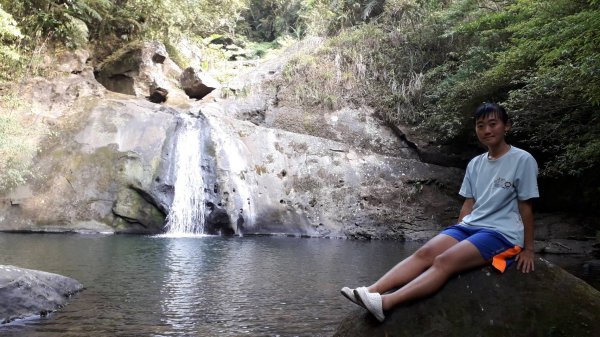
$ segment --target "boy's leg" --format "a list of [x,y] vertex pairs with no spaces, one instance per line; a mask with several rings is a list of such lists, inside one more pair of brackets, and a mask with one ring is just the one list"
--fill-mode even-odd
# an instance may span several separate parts
[[438,234],[410,256],[397,264],[372,285],[368,287],[368,292],[376,292],[382,294],[388,291],[406,284],[414,279],[433,264],[434,259],[441,254],[458,243],[458,240],[450,236],[443,234]]
[[479,266],[484,265],[489,262],[484,259],[476,246],[466,240],[452,246],[435,258],[431,267],[403,287],[393,293],[382,296],[382,304],[384,310],[388,310],[398,304],[426,296],[432,294],[442,287],[451,276],[459,272]]

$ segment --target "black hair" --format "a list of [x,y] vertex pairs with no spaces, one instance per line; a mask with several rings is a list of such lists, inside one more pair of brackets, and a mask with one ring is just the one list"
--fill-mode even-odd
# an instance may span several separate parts
[[494,115],[498,117],[505,124],[509,122],[509,117],[505,109],[501,106],[495,103],[483,103],[476,108],[474,115],[474,119],[476,123],[479,119],[490,115]]

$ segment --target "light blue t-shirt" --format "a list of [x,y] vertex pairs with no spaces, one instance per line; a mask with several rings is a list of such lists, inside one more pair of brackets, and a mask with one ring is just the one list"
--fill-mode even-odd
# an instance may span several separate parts
[[487,152],[474,158],[469,162],[459,194],[466,198],[473,198],[475,202],[472,212],[462,219],[461,225],[482,227],[492,229],[502,234],[512,243],[521,247],[524,247],[524,228],[518,207],[518,200],[526,200],[539,197],[537,181],[538,166],[533,156],[524,150],[511,146],[510,150],[498,159],[493,160],[488,158]]

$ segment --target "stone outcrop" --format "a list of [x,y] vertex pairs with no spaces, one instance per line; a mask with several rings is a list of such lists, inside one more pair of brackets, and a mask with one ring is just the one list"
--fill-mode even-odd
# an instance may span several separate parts
[[[457,214],[458,202],[453,196],[462,172],[425,164],[411,158],[389,157],[332,140],[258,126],[209,111],[200,114],[204,104],[191,111],[208,122],[198,127],[198,133],[208,133],[206,163],[203,167],[206,180],[207,200],[228,212],[231,227],[246,233],[287,233],[300,235],[366,238],[416,239],[430,236]],[[172,157],[180,112],[142,100],[111,94],[101,99],[87,97],[74,104],[70,116],[56,123],[60,137],[48,140],[34,167],[41,175],[26,185],[4,196],[1,208],[0,229],[5,230],[161,233],[172,200],[175,175]]]
[[154,233],[162,231],[167,206],[153,200],[149,193],[156,182],[152,180],[163,161],[163,155],[168,155],[168,138],[176,126],[176,119],[168,109],[141,99],[120,99],[113,94],[102,99],[87,97],[72,104],[71,114],[54,122],[59,132],[57,137],[45,140],[42,144],[43,151],[35,161],[34,169],[40,173],[26,185],[12,191],[0,199],[0,229],[5,230],[47,231],[58,232],[121,232]]
[[95,68],[96,79],[109,90],[114,92],[141,97],[151,97],[158,90],[169,93],[169,98],[176,102],[183,100],[185,95],[178,87],[178,79],[181,73],[181,69],[169,58],[165,47],[162,43],[154,41],[149,41],[141,43],[134,43],[126,46],[109,57]]
[[[285,122],[284,111],[272,110],[271,91],[261,92],[258,83],[278,75],[284,62],[272,60],[256,73],[243,77],[246,84],[259,90],[244,100],[227,100],[208,103],[188,100],[189,110],[172,104],[170,91],[165,105],[157,105],[133,96],[102,91],[97,95],[69,96],[60,101],[70,109],[53,109],[50,115],[56,136],[45,140],[33,168],[39,174],[26,185],[0,196],[0,231],[48,231],[161,233],[173,199],[175,176],[175,143],[183,115],[194,115],[197,119],[198,137],[203,139],[206,154],[202,167],[206,182],[207,201],[214,205],[206,214],[208,230],[222,233],[284,233],[298,235],[367,238],[417,239],[429,237],[456,216],[459,202],[455,197],[462,171],[420,163],[412,152],[367,110],[346,109],[331,113],[321,119],[301,120],[299,112],[289,112],[289,123]],[[144,54],[140,48],[131,50],[101,67],[108,74],[137,74],[141,68],[140,58],[155,65],[170,59],[159,52]],[[68,75],[85,77],[86,81],[101,88],[86,72]],[[52,85],[61,86],[63,78],[48,80]],[[44,100],[54,104],[52,96]]]
[[411,158],[385,156],[341,142],[261,126],[227,117],[213,105],[202,104],[197,113],[205,116],[211,133],[211,151],[216,152],[215,165],[215,180],[207,180],[210,202],[226,209],[232,224],[236,224],[239,218],[243,218],[243,228],[237,228],[244,234],[285,233],[314,236],[350,237],[355,238],[419,239],[427,237],[438,231],[440,224],[452,222],[460,205],[454,196],[463,173],[457,169],[451,169],[425,164]]
[[199,68],[189,67],[182,72],[180,79],[180,84],[184,91],[190,98],[195,99],[201,99],[211,93],[212,91],[221,87],[220,83],[213,78],[209,74],[202,72]]
[[386,314],[386,320],[381,324],[361,307],[343,319],[334,336],[338,337],[414,336],[596,336],[600,330],[600,322],[597,317],[600,312],[600,292],[589,285],[558,267],[542,259],[537,259],[535,272],[523,274],[512,267],[504,274],[499,274],[487,267],[464,273],[448,282],[441,291],[431,297],[395,308]]
[[67,302],[70,296],[82,290],[84,286],[74,279],[56,274],[35,270],[20,268],[12,266],[0,265],[0,323],[2,324],[10,322],[14,320],[36,316],[45,316],[49,313],[63,307]]

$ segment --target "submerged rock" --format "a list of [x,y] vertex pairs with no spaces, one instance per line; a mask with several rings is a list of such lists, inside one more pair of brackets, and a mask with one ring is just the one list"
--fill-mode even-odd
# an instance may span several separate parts
[[441,291],[434,296],[399,307],[386,313],[386,320],[381,324],[363,309],[358,309],[343,320],[334,335],[338,337],[349,336],[355,337],[366,336],[541,336],[597,336],[600,331],[600,292],[562,269],[542,259],[538,259],[535,271],[524,275],[513,266],[505,274],[500,274],[487,267],[468,272],[450,280]]
[[0,265],[0,323],[4,324],[17,319],[25,318],[39,315],[43,316],[64,306],[71,295],[82,290],[83,288],[82,284],[71,278],[56,274],[35,270],[20,268],[13,266]]

